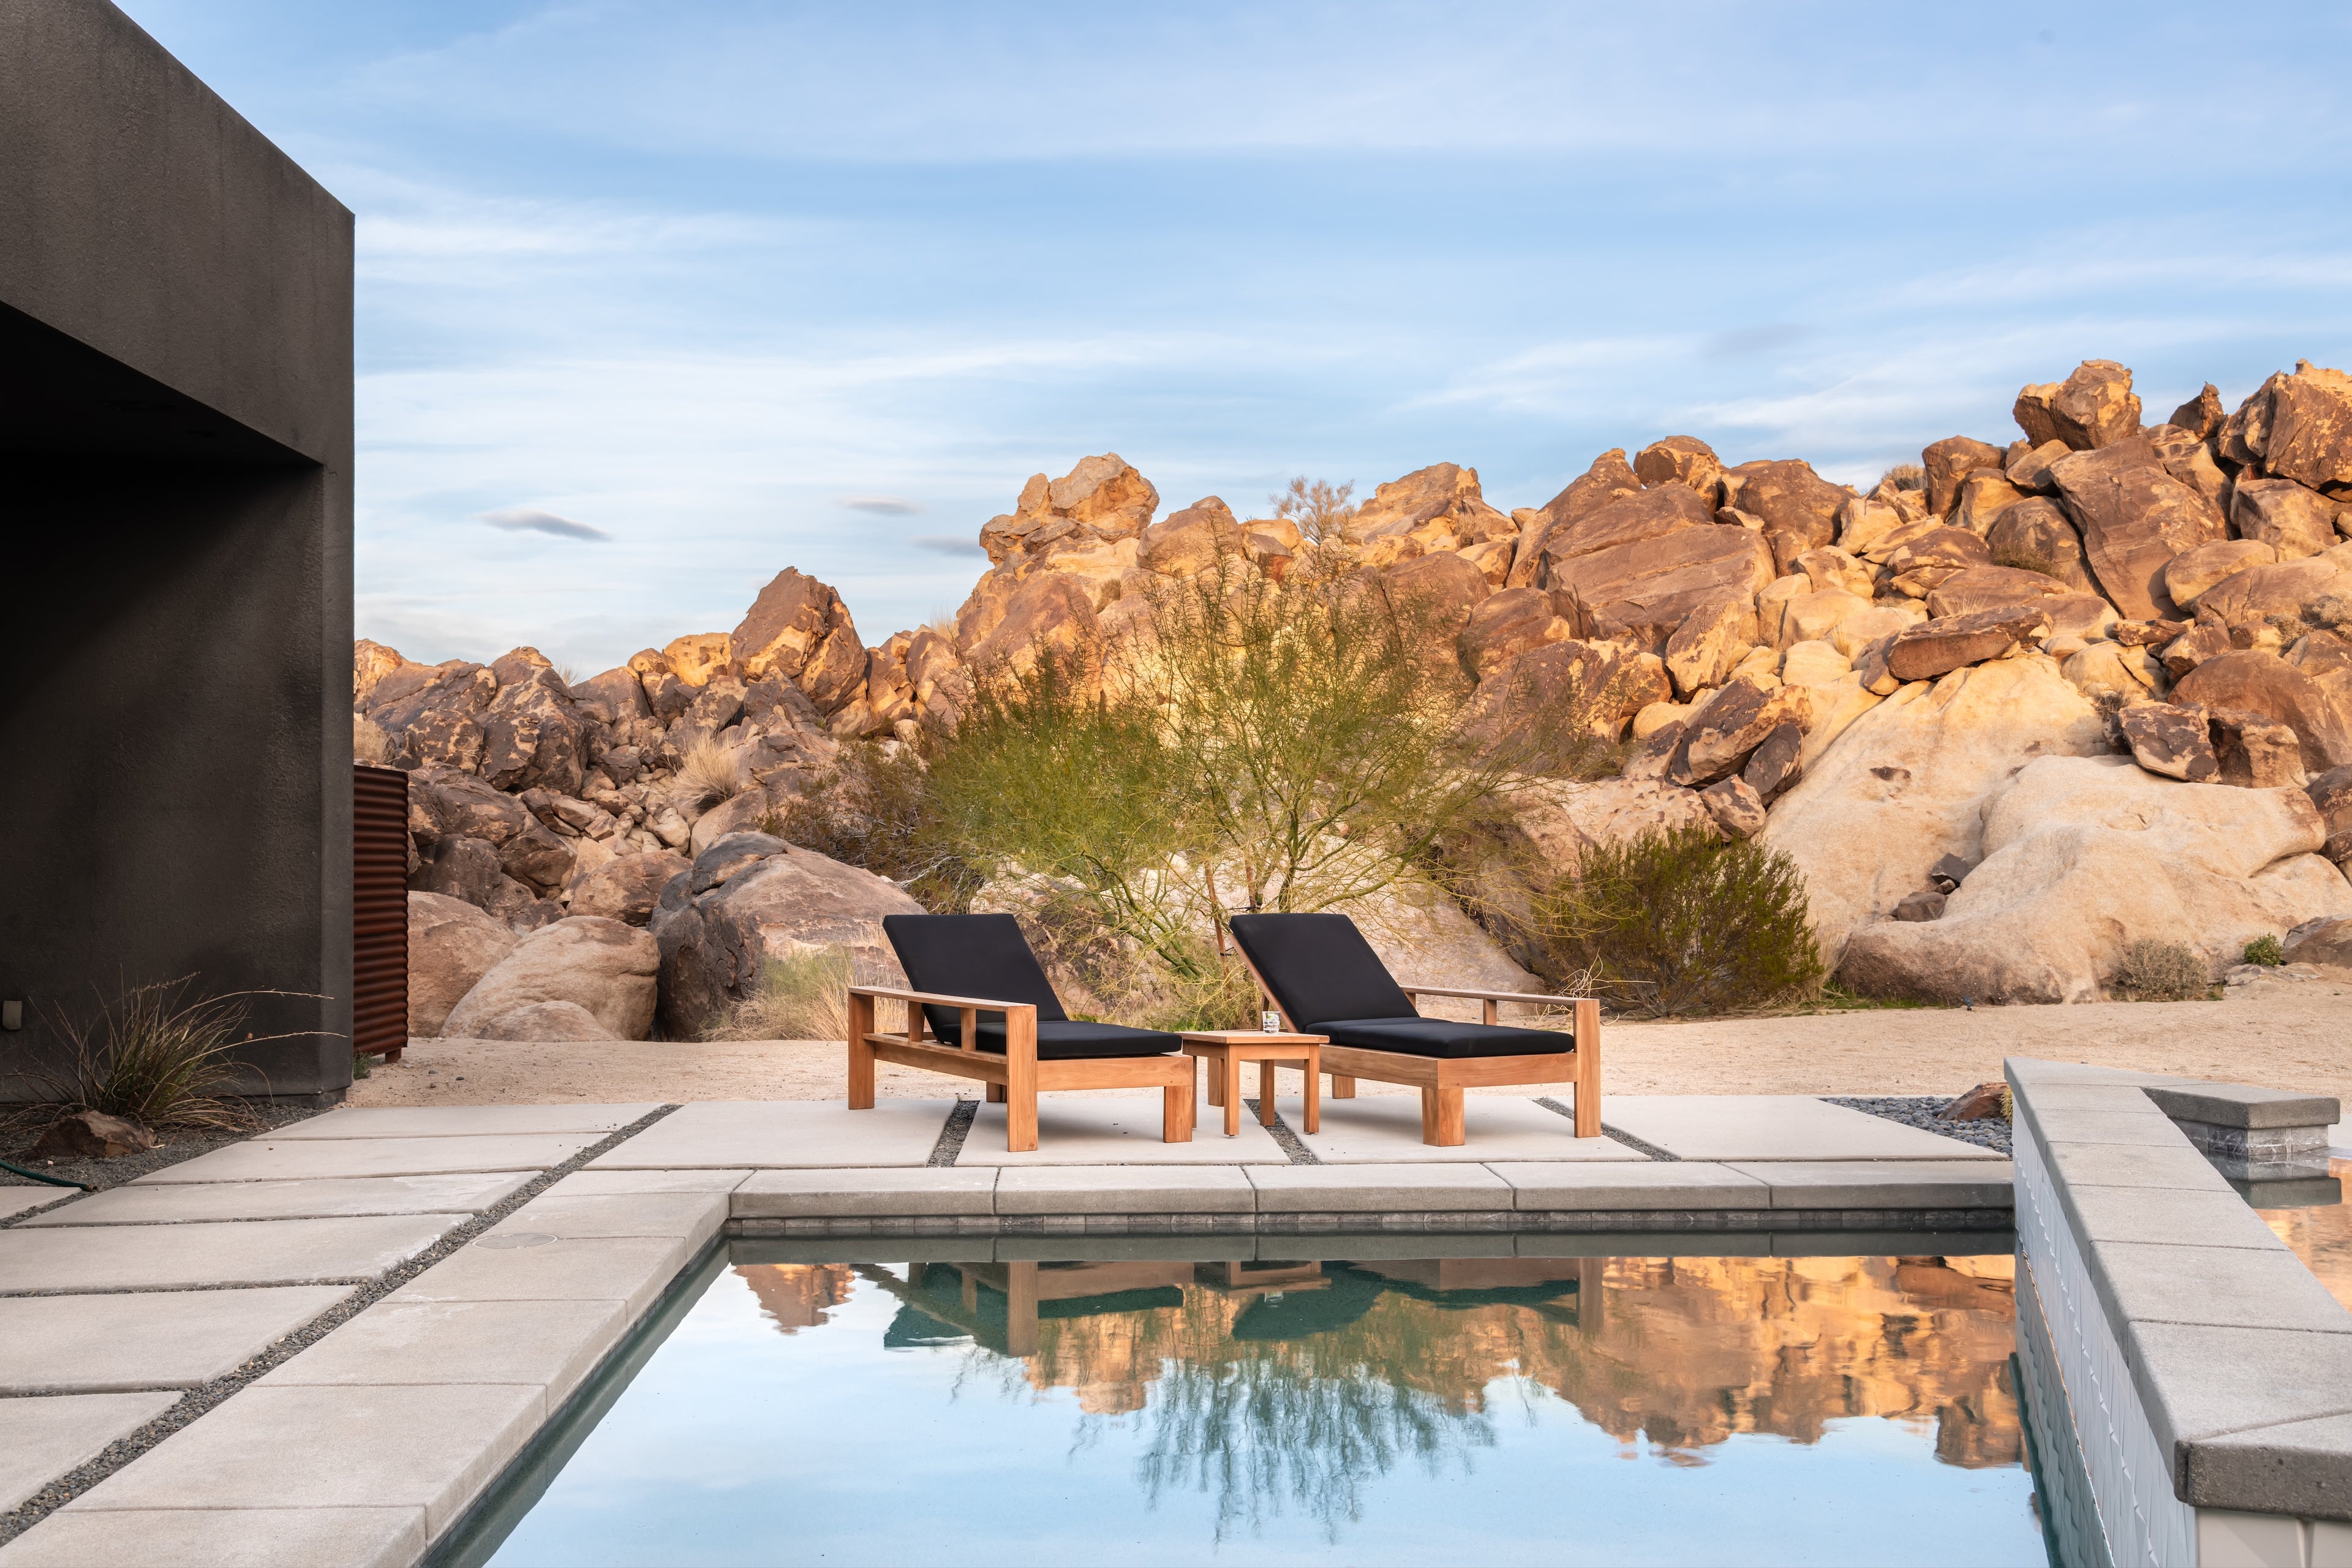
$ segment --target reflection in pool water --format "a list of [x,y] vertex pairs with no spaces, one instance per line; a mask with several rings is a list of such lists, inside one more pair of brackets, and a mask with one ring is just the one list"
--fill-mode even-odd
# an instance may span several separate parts
[[760,1264],[746,1242],[498,1552],[499,1563],[863,1562],[2043,1562],[2010,1367],[2013,1297],[2009,1257],[1740,1258],[857,1264]]
[[[2259,1211],[2273,1230],[2347,1309],[2352,1310],[2352,1206],[2338,1201]],[[2352,1178],[2352,1160],[2332,1160],[2329,1173],[2339,1180]]]

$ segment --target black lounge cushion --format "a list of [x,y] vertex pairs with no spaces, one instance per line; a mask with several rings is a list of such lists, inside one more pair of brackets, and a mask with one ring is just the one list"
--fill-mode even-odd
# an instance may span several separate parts
[[[1069,1020],[1013,916],[1007,915],[888,915],[881,922],[913,990],[1035,1005],[1038,1023],[1038,1058],[1044,1060],[1152,1056],[1177,1050],[1181,1043],[1174,1034]],[[960,1010],[927,1005],[924,1010],[933,1034],[947,1044],[961,1046]],[[983,1011],[979,1015],[977,1049],[1002,1054],[1005,1048],[1004,1013]]]
[[1413,1018],[1418,1014],[1349,917],[1329,913],[1235,914],[1228,921],[1233,935],[1296,1028],[1318,1033],[1324,1021],[1333,1019]]
[[1336,1045],[1447,1059],[1564,1053],[1573,1049],[1572,1036],[1563,1032],[1424,1017],[1324,1021],[1314,1026],[1313,1032],[1324,1034]]
[[1564,1053],[1573,1048],[1573,1037],[1566,1033],[1422,1017],[1348,916],[1328,913],[1234,914],[1228,922],[1234,936],[1297,1029],[1327,1035],[1335,1045],[1444,1058]]

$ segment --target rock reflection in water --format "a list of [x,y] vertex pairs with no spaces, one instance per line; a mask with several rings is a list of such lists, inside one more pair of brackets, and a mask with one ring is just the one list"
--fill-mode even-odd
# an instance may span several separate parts
[[859,1281],[899,1299],[886,1344],[968,1346],[973,1372],[1012,1389],[1069,1391],[1087,1418],[1076,1441],[1087,1446],[1103,1423],[1139,1424],[1146,1439],[1137,1479],[1151,1499],[1179,1488],[1216,1497],[1219,1537],[1292,1506],[1318,1521],[1328,1537],[1361,1514],[1366,1487],[1401,1465],[1465,1473],[1514,1407],[1555,1395],[1620,1442],[1622,1458],[1697,1467],[1731,1436],[1759,1433],[1813,1444],[1833,1421],[1870,1416],[1932,1435],[1937,1459],[1964,1468],[2021,1463],[2019,1411],[2009,1369],[2015,1301],[2010,1257],[1719,1258],[1388,1261],[1032,1263],[745,1267],[740,1269],[782,1331],[815,1323]]

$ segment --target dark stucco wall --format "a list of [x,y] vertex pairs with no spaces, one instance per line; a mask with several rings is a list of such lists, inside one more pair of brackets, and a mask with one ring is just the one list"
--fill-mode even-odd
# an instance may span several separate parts
[[199,990],[306,993],[256,1001],[253,1033],[308,1032],[247,1048],[247,1089],[333,1098],[350,1081],[351,215],[111,5],[94,0],[0,0],[0,519],[8,524],[16,595],[0,626],[11,674],[0,693],[0,997],[26,1003],[26,1027],[0,1035],[0,1098],[17,1098],[57,1047],[51,1011],[81,1015],[124,984],[194,975]]

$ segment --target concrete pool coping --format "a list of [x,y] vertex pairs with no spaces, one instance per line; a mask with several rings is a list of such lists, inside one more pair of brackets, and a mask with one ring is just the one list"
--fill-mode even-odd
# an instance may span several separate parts
[[[124,1556],[245,1562],[411,1563],[429,1554],[719,1239],[775,1261],[842,1251],[1012,1258],[1205,1253],[1287,1256],[1320,1238],[1363,1255],[1417,1256],[1440,1233],[1465,1255],[1566,1257],[1976,1249],[2010,1225],[2010,1162],[1926,1132],[1899,1157],[1834,1158],[1842,1109],[1780,1158],[1484,1159],[1304,1163],[841,1164],[842,1145],[822,1131],[833,1107],[784,1117],[705,1111],[748,1160],[730,1167],[636,1162],[628,1147],[697,1109],[687,1106],[620,1137],[646,1108],[446,1108],[387,1118],[340,1111],[307,1123],[318,1131],[213,1165],[221,1181],[158,1180],[42,1209],[0,1228],[0,1346],[9,1342],[11,1314],[71,1336],[71,1300],[98,1303],[132,1319],[61,1384],[0,1350],[0,1395],[82,1398],[106,1393],[194,1391],[281,1342],[299,1289],[360,1310],[75,1495],[0,1550],[0,1568]],[[259,1270],[249,1258],[279,1226],[376,1226],[310,1277],[281,1261]],[[159,1329],[196,1291],[207,1298],[204,1353],[160,1354]],[[76,1242],[91,1258],[170,1253],[169,1284],[142,1284],[142,1266],[80,1260],[69,1275],[50,1256]],[[1726,1097],[1696,1097],[1685,1147],[1723,1147]],[[16,1458],[48,1478],[71,1473],[95,1452],[87,1430],[66,1450]],[[1674,1155],[1673,1106],[1651,1106],[1642,1139]],[[464,1246],[387,1291],[420,1243]],[[204,1250],[163,1242],[200,1237],[215,1257],[213,1280],[188,1259]],[[887,1159],[903,1159],[920,1124],[889,1131]],[[142,1405],[97,1436],[140,1430]],[[1879,1127],[1863,1126],[1855,1148],[1885,1149]],[[409,1157],[384,1146],[405,1139],[437,1145]],[[22,1440],[0,1432],[0,1471]],[[453,1171],[469,1147],[487,1170]]]
[[2222,1175],[2292,1173],[2326,1157],[2338,1109],[2333,1099],[2012,1058],[2005,1066],[2015,1105],[2020,1343],[2038,1451],[2065,1467],[2053,1490],[2073,1500],[2073,1528],[2115,1560],[2305,1564],[2352,1561],[2352,1318]]

